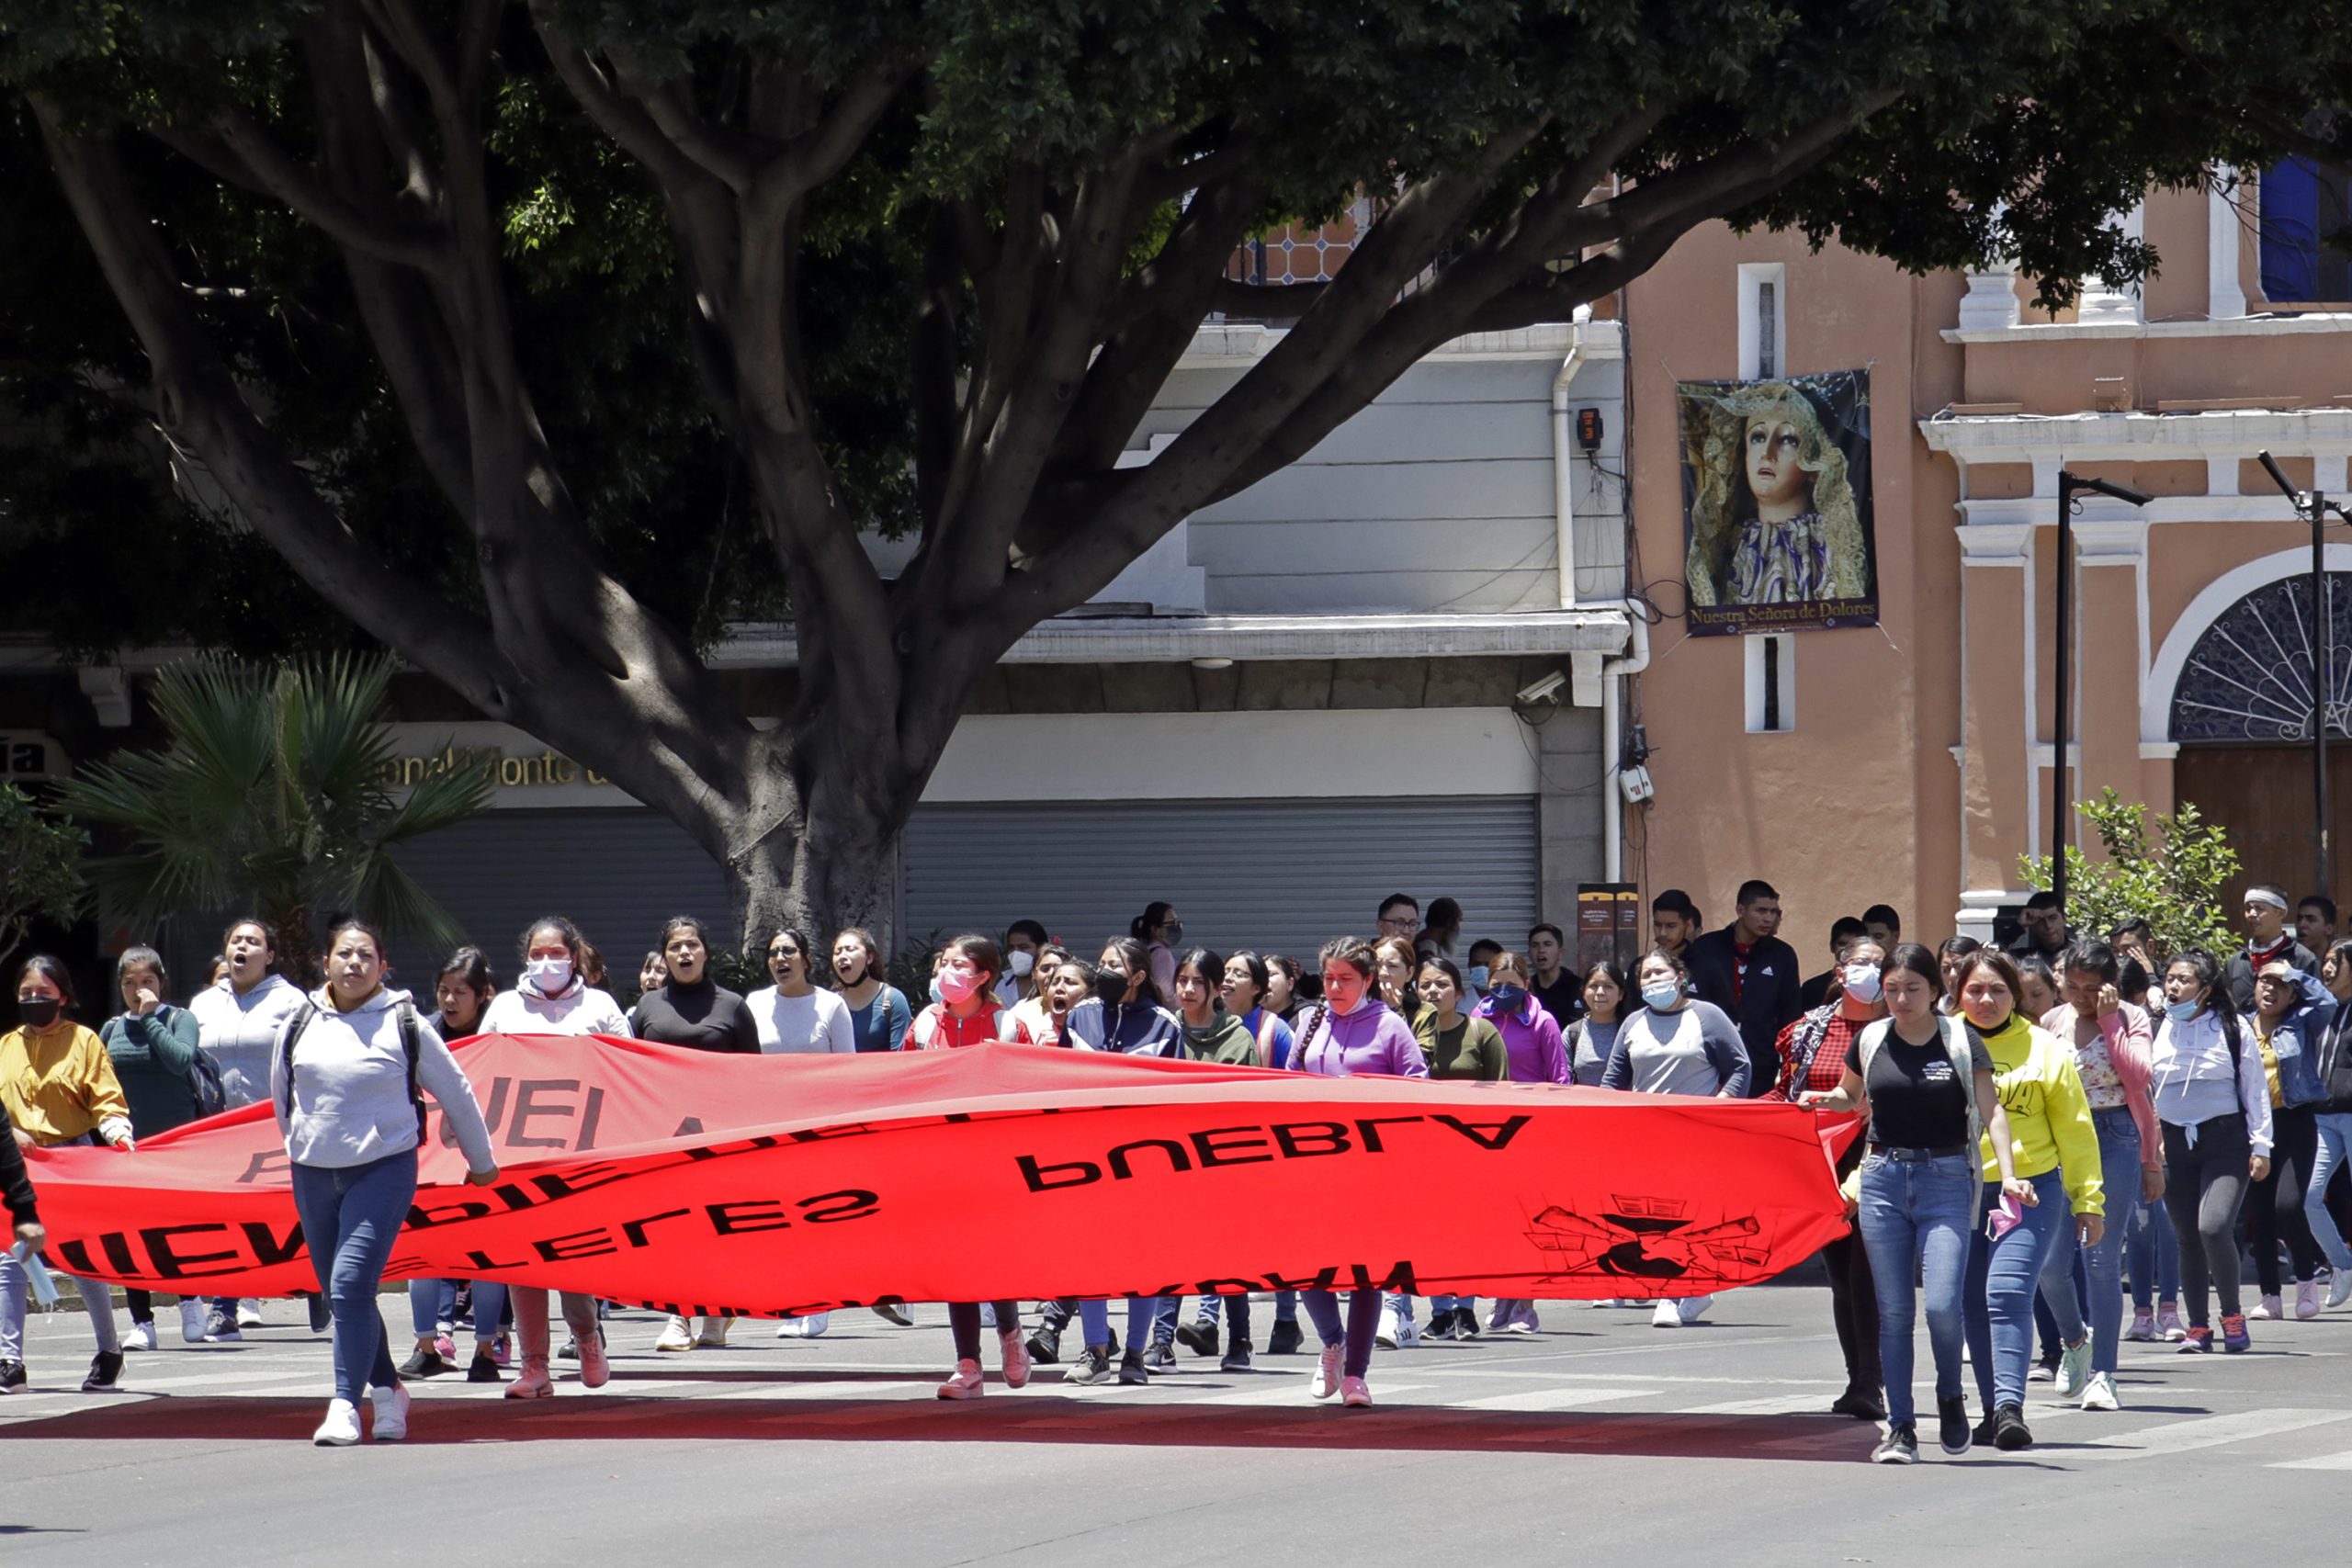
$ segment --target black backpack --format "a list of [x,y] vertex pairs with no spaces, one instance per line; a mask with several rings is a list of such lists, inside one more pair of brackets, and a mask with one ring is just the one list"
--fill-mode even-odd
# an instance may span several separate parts
[[216,1115],[228,1109],[228,1101],[221,1072],[216,1057],[199,1043],[195,1053],[190,1070],[190,1085],[198,1117],[201,1119]]
[[[418,1066],[421,1048],[419,1021],[412,1004],[404,1000],[396,1007],[396,1021],[405,1055],[407,1093],[417,1117],[420,1148],[426,1139],[426,1110],[418,1085]],[[289,1123],[292,1116],[293,1060],[296,1044],[318,1010],[307,999],[290,1022],[280,1047],[282,1076],[286,1086],[283,1111]]]

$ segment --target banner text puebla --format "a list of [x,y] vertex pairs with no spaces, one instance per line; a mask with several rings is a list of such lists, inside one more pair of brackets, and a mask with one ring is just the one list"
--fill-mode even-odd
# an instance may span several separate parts
[[[389,1274],[495,1278],[697,1314],[789,1314],[871,1303],[1363,1288],[1526,1297],[1690,1296],[1756,1283],[1846,1232],[1830,1162],[1856,1123],[1778,1104],[1644,1096],[1553,1086],[1315,1077],[1024,1046],[848,1056],[722,1056],[620,1039],[484,1036],[458,1048],[491,1125],[503,1173],[493,1188],[470,1188],[435,1111],[418,1193]],[[156,1136],[131,1155],[88,1147],[32,1152],[51,1262],[74,1274],[164,1292],[271,1297],[313,1289],[277,1129],[266,1104]]]

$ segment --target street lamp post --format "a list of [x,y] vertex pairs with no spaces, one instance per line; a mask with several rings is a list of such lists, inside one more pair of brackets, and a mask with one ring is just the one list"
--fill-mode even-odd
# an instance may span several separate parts
[[2327,766],[2327,705],[2333,688],[2332,627],[2328,616],[2323,529],[2329,512],[2351,522],[2341,504],[2330,502],[2317,487],[2307,492],[2298,491],[2267,450],[2257,454],[2259,461],[2312,531],[2312,561],[2309,578],[2309,601],[2314,643],[2311,723],[2313,773],[2317,887],[2324,896],[2332,896],[2332,855]]
[[2059,496],[2054,634],[2056,675],[2053,697],[2053,757],[2052,806],[2055,847],[2052,860],[2052,889],[2057,899],[2062,930],[2066,919],[2067,870],[2066,858],[2072,815],[2072,778],[2069,767],[2071,671],[2070,643],[2074,547],[2071,524],[2082,493],[2096,493],[2136,506],[2145,505],[2154,497],[2136,489],[2106,479],[2079,477],[2063,468],[2058,475]]

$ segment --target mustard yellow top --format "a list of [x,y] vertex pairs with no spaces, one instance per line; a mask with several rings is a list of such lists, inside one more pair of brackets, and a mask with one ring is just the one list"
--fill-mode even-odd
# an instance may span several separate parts
[[62,1020],[44,1029],[18,1028],[0,1035],[0,1101],[11,1122],[42,1145],[61,1144],[96,1131],[109,1119],[120,1119],[129,1133],[129,1107],[107,1053],[97,1034],[79,1024]]

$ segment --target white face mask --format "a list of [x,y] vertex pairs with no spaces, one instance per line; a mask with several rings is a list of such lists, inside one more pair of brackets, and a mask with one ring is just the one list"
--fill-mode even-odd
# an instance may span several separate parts
[[1016,977],[1026,977],[1034,970],[1035,954],[1023,950],[1016,950],[1009,954],[1008,966],[1010,974]]
[[564,990],[571,982],[573,973],[572,961],[567,956],[535,958],[527,960],[525,965],[525,977],[542,996],[553,996]]
[[1864,1004],[1877,1002],[1882,993],[1882,980],[1878,967],[1865,964],[1846,965],[1841,972],[1841,981],[1846,995]]

